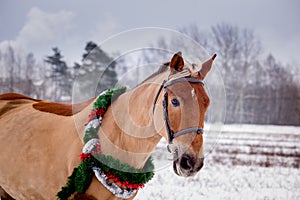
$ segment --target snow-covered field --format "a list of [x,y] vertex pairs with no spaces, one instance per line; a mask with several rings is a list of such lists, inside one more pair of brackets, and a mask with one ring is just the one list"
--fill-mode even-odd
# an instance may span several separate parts
[[208,130],[205,134],[205,145],[207,149],[205,164],[199,173],[194,178],[184,178],[176,176],[173,172],[170,159],[169,161],[164,140],[159,144],[154,155],[158,168],[155,177],[141,190],[137,196],[137,200],[156,199],[154,200],[167,199],[189,200],[208,199],[294,199],[300,199],[300,127],[280,126],[236,125],[227,125],[222,127],[222,132],[219,134],[214,134]]

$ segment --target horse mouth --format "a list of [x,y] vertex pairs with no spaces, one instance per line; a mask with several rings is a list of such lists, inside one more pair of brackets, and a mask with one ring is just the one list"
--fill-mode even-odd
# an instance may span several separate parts
[[181,170],[180,171],[180,166],[179,168],[176,161],[174,161],[173,164],[173,170],[175,174],[179,176],[183,176],[183,174]]

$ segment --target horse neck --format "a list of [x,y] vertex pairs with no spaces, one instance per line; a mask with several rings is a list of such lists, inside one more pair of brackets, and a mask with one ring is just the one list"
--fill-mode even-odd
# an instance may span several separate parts
[[136,168],[142,168],[152,152],[161,138],[160,130],[157,129],[152,112],[152,108],[156,93],[157,93],[164,76],[160,75],[159,77],[144,82],[135,88],[121,95],[109,108],[104,116],[102,124],[99,133],[103,153],[108,154]]
[[81,111],[73,116],[73,121],[74,119],[75,126],[77,133],[78,134],[81,141],[83,142],[83,138],[85,133],[85,126],[88,122],[88,116],[92,110],[93,106],[94,103],[96,99],[93,101]]
[[[167,74],[163,73],[144,82],[135,88],[123,94],[115,100],[106,112],[103,118],[101,126],[98,132],[98,135],[100,139],[102,153],[113,156],[113,157],[118,159],[122,162],[127,163],[133,167],[138,168],[142,168],[152,152],[161,138],[162,133],[158,133],[164,130],[161,126],[158,129],[153,116],[152,109],[154,100],[161,84],[166,76]],[[79,125],[77,129],[80,133],[84,133],[84,126],[87,122],[87,118],[92,108],[93,103],[92,103],[77,115],[77,120]],[[80,134],[81,140],[84,134]]]

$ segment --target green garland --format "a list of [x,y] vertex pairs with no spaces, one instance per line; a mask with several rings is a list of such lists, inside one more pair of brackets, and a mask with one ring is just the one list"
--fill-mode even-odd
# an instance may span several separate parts
[[[113,174],[118,177],[120,181],[125,181],[129,182],[133,184],[144,184],[148,182],[149,180],[153,178],[154,174],[153,169],[154,171],[154,167],[151,156],[146,163],[142,169],[137,169],[132,167],[126,163],[121,163],[120,160],[116,159],[109,155],[100,154],[96,154],[94,157],[96,158],[96,166],[99,166],[105,173],[109,173]],[[109,166],[105,164],[105,163],[109,163]]]
[[83,138],[84,142],[85,143],[86,143],[90,140],[94,138],[97,138],[98,136],[97,134],[99,127],[96,128],[92,127],[88,129],[85,134]]
[[[77,168],[74,169],[72,174],[68,178],[66,186],[62,187],[61,191],[57,193],[58,199],[63,200],[67,200],[72,194],[76,192],[80,193],[84,193],[90,185],[93,175],[94,177],[93,167],[97,167],[101,168],[106,175],[114,178],[118,182],[131,186],[138,188],[142,187],[146,183],[154,176],[154,167],[151,156],[147,161],[142,169],[137,169],[133,167],[126,163],[121,163],[120,160],[116,159],[109,155],[101,154],[100,146],[96,153],[81,154],[82,161]],[[94,103],[92,111],[88,118],[89,122],[95,119],[99,119],[101,125],[101,120],[105,112],[108,108],[113,100],[115,100],[120,94],[125,93],[126,87],[118,87],[107,91],[101,94]],[[85,144],[90,140],[98,137],[97,133],[100,126],[95,127],[89,127],[86,131],[83,139]]]
[[122,86],[121,86],[114,88],[107,91],[104,94],[100,95],[94,103],[93,108],[93,110],[95,110],[99,108],[104,108],[106,110],[114,100],[126,91],[126,87]]

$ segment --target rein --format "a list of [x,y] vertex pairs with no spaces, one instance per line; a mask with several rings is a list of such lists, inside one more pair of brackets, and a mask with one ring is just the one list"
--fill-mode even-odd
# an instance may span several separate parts
[[[163,104],[164,115],[164,119],[168,135],[168,143],[171,144],[173,143],[173,139],[182,135],[193,132],[197,134],[203,134],[204,132],[203,128],[199,127],[192,127],[184,129],[181,130],[175,133],[172,129],[170,125],[169,117],[168,112],[168,98],[167,87],[180,82],[199,83],[203,85],[204,85],[204,81],[196,78],[179,78],[177,79],[176,79],[168,81],[164,80],[160,87],[154,100],[153,107],[153,112],[154,114],[156,104],[159,96],[162,91],[162,89],[164,89]],[[170,153],[171,151],[168,145],[168,149]]]

